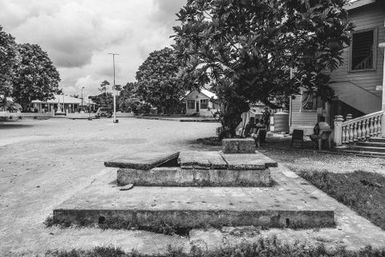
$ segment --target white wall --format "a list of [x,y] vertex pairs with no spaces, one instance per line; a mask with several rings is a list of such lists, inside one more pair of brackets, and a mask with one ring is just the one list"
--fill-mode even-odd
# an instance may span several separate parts
[[[185,98],[186,110],[186,115],[192,115],[196,113],[196,106],[198,102],[199,108],[199,115],[202,116],[207,117],[211,117],[215,111],[213,109],[214,105],[213,104],[208,97],[201,93],[196,90],[194,90]],[[207,99],[209,103],[208,104],[208,109],[202,109],[201,106],[201,100],[204,100],[202,99]],[[189,109],[188,106],[188,100],[196,101],[193,109]]]

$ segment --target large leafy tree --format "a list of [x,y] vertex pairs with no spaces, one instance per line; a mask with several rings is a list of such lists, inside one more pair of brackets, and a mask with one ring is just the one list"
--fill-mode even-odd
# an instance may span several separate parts
[[22,106],[24,110],[28,107],[32,100],[40,100],[44,101],[53,97],[55,93],[59,92],[58,86],[60,81],[60,77],[59,73],[46,52],[42,50],[40,46],[35,44],[18,44],[18,49],[21,59],[21,61],[16,70],[16,75],[13,80],[13,91],[12,95],[16,101]]
[[136,96],[137,84],[136,82],[128,82],[122,89],[120,92],[118,104],[119,105],[119,109],[124,112],[129,112],[133,111],[133,105],[138,102],[138,100]]
[[181,63],[175,54],[173,49],[169,48],[164,48],[164,49],[150,53],[149,57],[145,61],[139,68],[136,75],[137,83],[137,96],[142,100],[158,108],[158,111],[165,113],[173,113],[177,111],[180,105],[180,100],[185,92],[185,87],[183,82],[178,75]]
[[94,102],[95,102],[97,108],[102,107],[106,107],[110,109],[113,109],[113,97],[112,93],[108,92],[109,93],[100,93],[99,95],[93,96],[88,97]]
[[107,92],[108,90],[108,86],[111,84],[106,80],[105,80],[101,82],[99,87],[98,89],[100,93],[97,95],[88,97],[97,104],[96,105],[97,108],[102,107],[106,107],[112,109],[113,107],[113,95],[111,92]]
[[0,25],[0,97],[1,102],[5,101],[6,97],[11,95],[13,84],[13,78],[15,75],[15,69],[19,61],[18,55],[17,46],[14,39],[11,35],[4,32],[2,27]]
[[[235,133],[235,128],[239,123],[241,113],[249,109],[249,103],[259,101],[269,104],[274,99],[290,95],[297,92],[300,87],[304,87],[314,91],[330,94],[330,90],[326,90],[329,78],[327,73],[337,68],[342,62],[341,54],[345,45],[349,43],[350,32],[352,27],[347,18],[347,12],[342,8],[347,1],[340,0],[189,0],[177,15],[181,25],[174,28],[176,45],[175,47],[178,57],[189,63],[186,67],[191,71],[198,72],[203,75],[192,77],[201,78],[205,76],[211,80],[222,106],[222,123],[228,136],[233,137]],[[295,68],[297,72],[294,77],[289,76],[291,68]],[[196,84],[202,83],[201,81],[195,80]]]

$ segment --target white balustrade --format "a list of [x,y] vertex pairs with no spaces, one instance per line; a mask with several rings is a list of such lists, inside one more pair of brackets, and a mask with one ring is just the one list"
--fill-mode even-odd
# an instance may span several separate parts
[[370,114],[360,117],[342,122],[342,125],[338,126],[341,130],[340,134],[342,138],[338,141],[343,144],[353,143],[353,142],[365,140],[371,137],[377,137],[382,136],[382,128],[383,124],[382,123],[384,112],[380,111],[375,113]]

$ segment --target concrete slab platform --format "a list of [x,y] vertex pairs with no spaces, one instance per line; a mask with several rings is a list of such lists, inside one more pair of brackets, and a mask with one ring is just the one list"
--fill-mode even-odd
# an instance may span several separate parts
[[220,169],[233,169],[237,170],[248,169],[258,169],[258,170],[270,167],[276,167],[278,166],[277,162],[269,158],[261,153],[257,151],[250,153],[235,153],[229,154],[221,152],[215,151],[186,151],[179,154],[178,162],[183,169],[196,168],[205,169],[203,168]]
[[148,170],[125,168],[119,169],[117,173],[117,181],[118,185],[122,185],[133,184],[137,186],[192,186],[207,187],[209,186],[218,187],[222,186],[227,187],[235,187],[244,186],[248,187],[267,186],[271,186],[272,182],[268,166],[275,164],[272,160],[260,153],[246,154],[223,154],[219,152],[186,151],[180,153],[178,159],[179,167],[159,167]]
[[147,171],[134,169],[119,169],[117,172],[117,183],[121,186],[132,184],[136,186],[150,186],[195,187],[255,187],[272,186],[272,181],[269,169],[257,170],[234,170],[220,169],[190,168],[186,169],[175,167],[165,167],[161,168],[155,168]]
[[221,153],[221,155],[228,165],[228,169],[237,170],[262,170],[267,168],[267,166],[265,160],[257,157],[261,156],[254,153],[250,154],[231,154]]
[[120,157],[110,161],[104,163],[106,167],[125,168],[133,169],[148,170],[154,168],[174,159],[178,158],[180,152],[138,152],[133,154],[128,157]]
[[96,182],[72,198],[66,201],[54,210],[54,218],[59,221],[75,224],[84,224],[112,223],[116,220],[135,227],[151,227],[166,224],[180,228],[197,228],[209,226],[217,227],[226,226],[250,226],[304,228],[334,227],[334,210],[320,201],[293,185],[288,187],[286,182],[271,188],[236,188],[212,187],[208,188],[178,187],[136,187],[129,191],[120,191],[118,187],[110,183],[114,179],[111,175],[103,181]]
[[278,167],[278,163],[274,160],[261,153],[257,151],[255,153],[257,158],[263,160],[265,163],[266,167],[272,168],[273,167]]
[[201,168],[222,169],[227,169],[227,164],[220,154],[219,152],[215,151],[185,151],[180,153],[178,160],[178,162],[182,168],[186,169],[191,168]]

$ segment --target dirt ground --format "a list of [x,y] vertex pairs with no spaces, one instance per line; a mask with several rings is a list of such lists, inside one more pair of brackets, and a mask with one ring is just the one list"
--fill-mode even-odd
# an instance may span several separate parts
[[272,137],[267,139],[267,143],[263,145],[259,151],[282,164],[288,167],[295,172],[306,171],[326,171],[336,173],[348,173],[356,171],[375,172],[385,175],[385,158],[362,157],[351,154],[342,154],[323,152],[316,150],[313,142],[309,141],[305,142],[304,149],[295,149],[290,147],[291,137]]
[[[126,251],[136,249],[145,254],[150,254],[166,252],[169,246],[185,249],[196,245],[209,249],[223,245],[258,240],[260,232],[247,228],[243,229],[233,228],[223,231],[212,229],[206,230],[194,230],[190,232],[190,238],[171,236],[142,231],[104,230],[93,228],[78,228],[62,229],[56,227],[46,228],[43,222],[51,214],[53,209],[92,183],[97,183],[101,178],[115,174],[116,170],[104,167],[103,162],[120,156],[123,157],[139,151],[218,150],[218,146],[207,146],[196,143],[196,139],[215,136],[216,123],[199,123],[153,120],[121,119],[119,124],[113,124],[111,119],[93,120],[76,120],[52,119],[44,121],[29,120],[10,123],[0,123],[0,256],[35,256],[53,249],[91,249],[96,246],[117,246]],[[281,230],[273,229],[260,233],[264,236],[277,235],[284,240],[297,240],[329,244],[334,247],[344,245],[357,249],[369,244],[379,247],[384,244],[385,237],[383,231],[341,204],[314,188],[314,193],[321,199],[336,208],[337,227],[332,229],[310,230]],[[373,172],[383,170],[384,160],[376,159],[339,156],[332,154],[321,155],[316,152],[281,149],[282,141],[277,145],[272,142],[259,150],[286,166],[303,167],[341,171],[367,168]],[[288,169],[280,165],[280,169]],[[320,163],[314,166],[314,161]],[[286,170],[287,175],[292,171]]]
[[[100,234],[92,230],[77,231],[73,230],[62,231],[54,228],[46,229],[42,222],[52,213],[53,208],[79,191],[107,172],[116,172],[115,169],[108,169],[104,167],[103,162],[121,156],[126,156],[138,151],[180,151],[194,148],[193,142],[198,138],[211,136],[215,135],[215,128],[219,125],[214,123],[186,123],[170,121],[162,121],[127,119],[121,119],[118,124],[113,124],[111,119],[105,119],[89,121],[84,120],[51,119],[46,121],[28,120],[9,123],[0,123],[0,256],[22,253],[28,256],[32,253],[44,253],[47,249],[60,248],[77,248],[82,245],[90,247],[97,245],[101,241],[112,244],[108,235],[120,233],[111,231],[105,234]],[[120,238],[128,237],[122,234]],[[84,240],[79,239],[83,235]]]

